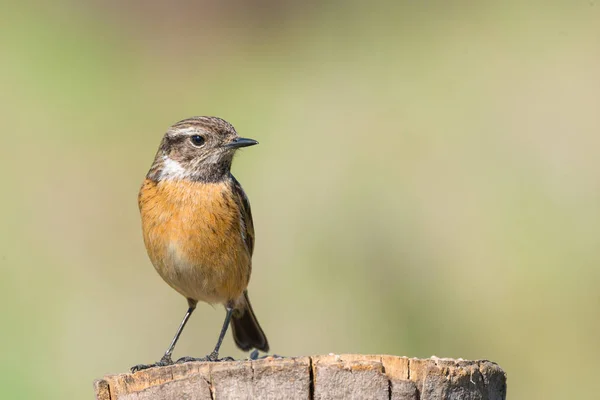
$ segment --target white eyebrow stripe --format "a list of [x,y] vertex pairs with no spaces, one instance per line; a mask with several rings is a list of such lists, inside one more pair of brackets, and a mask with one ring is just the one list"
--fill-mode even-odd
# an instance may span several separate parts
[[171,129],[167,132],[171,137],[176,136],[184,134],[188,134],[196,132],[199,130],[195,127],[184,127],[186,128],[181,128]]

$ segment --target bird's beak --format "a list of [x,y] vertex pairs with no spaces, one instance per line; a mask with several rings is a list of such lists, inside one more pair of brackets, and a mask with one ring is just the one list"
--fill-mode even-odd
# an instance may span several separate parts
[[237,137],[237,138],[232,141],[232,142],[225,144],[224,148],[231,148],[235,149],[245,147],[252,146],[258,144],[258,141],[257,141],[253,139]]

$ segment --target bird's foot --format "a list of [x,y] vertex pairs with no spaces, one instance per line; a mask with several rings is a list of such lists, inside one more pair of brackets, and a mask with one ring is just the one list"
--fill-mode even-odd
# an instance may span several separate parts
[[213,352],[209,355],[205,357],[198,358],[190,357],[183,357],[177,360],[176,363],[178,364],[188,362],[215,362],[230,361],[234,361],[233,357],[228,357],[218,358],[218,354]]
[[206,357],[199,358],[189,357],[185,356],[187,357],[182,357],[175,362],[177,364],[179,364],[189,362],[204,362],[208,361]]
[[227,357],[219,358],[219,354],[215,351],[214,350],[211,354],[206,357],[207,361],[215,362],[228,361],[234,361],[234,358],[230,357]]
[[170,355],[164,355],[159,361],[153,364],[141,364],[131,367],[131,372],[133,373],[146,369],[155,367],[159,367],[166,366],[174,364],[174,363],[171,358]]

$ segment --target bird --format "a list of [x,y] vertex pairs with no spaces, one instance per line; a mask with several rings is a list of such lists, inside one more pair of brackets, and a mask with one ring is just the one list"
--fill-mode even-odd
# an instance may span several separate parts
[[[187,299],[188,308],[168,348],[160,360],[152,364],[140,364],[132,367],[131,372],[190,361],[219,361],[219,350],[230,324],[235,345],[243,351],[257,350],[269,352],[269,344],[251,306],[247,288],[252,270],[252,258],[255,238],[253,220],[249,200],[241,185],[231,173],[231,166],[235,153],[240,149],[258,144],[257,140],[240,137],[230,123],[218,117],[197,116],[182,120],[171,126],[164,135],[152,164],[142,184],[138,197],[144,243],[150,260],[157,272],[168,285]],[[183,357],[173,362],[172,353],[183,330],[198,302],[224,305],[226,311],[225,318],[214,349],[210,354],[203,358]]]

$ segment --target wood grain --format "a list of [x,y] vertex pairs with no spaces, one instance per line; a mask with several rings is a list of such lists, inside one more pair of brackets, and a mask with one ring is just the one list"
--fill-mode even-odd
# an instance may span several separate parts
[[97,400],[125,400],[188,399],[192,400],[239,399],[294,399],[313,400],[337,399],[454,400],[504,400],[506,396],[506,374],[497,364],[485,360],[471,361],[433,358],[429,359],[418,359],[385,355],[360,355],[348,354],[290,358],[268,358],[252,361],[237,361],[214,363],[195,362],[150,369],[131,374],[108,375],[94,383]]

